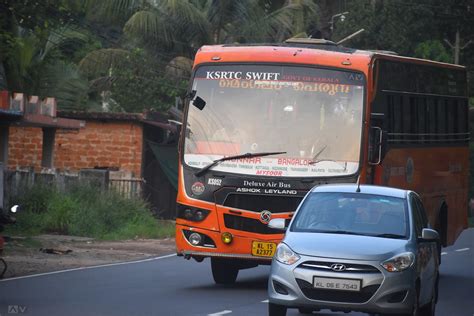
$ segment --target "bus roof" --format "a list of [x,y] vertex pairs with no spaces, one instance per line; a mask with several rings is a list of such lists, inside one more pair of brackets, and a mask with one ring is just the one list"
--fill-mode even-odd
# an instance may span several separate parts
[[194,66],[203,63],[217,63],[226,62],[233,63],[258,62],[300,64],[313,64],[357,70],[367,73],[371,62],[375,59],[386,59],[396,61],[459,69],[465,69],[465,67],[457,65],[415,58],[400,56],[384,51],[379,51],[361,50],[343,47],[329,41],[309,39],[305,39],[297,41],[288,41],[284,43],[256,44],[236,44],[210,45],[201,47],[196,55]]

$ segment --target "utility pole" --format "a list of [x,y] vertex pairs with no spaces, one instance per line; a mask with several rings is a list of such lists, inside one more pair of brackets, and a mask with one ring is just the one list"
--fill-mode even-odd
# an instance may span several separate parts
[[461,47],[460,33],[459,27],[458,25],[456,32],[455,39],[455,43],[454,45],[450,43],[448,39],[444,39],[444,40],[450,47],[454,52],[454,62],[455,64],[459,64],[460,51],[461,51],[466,48],[466,47],[472,43],[472,40],[470,40]]

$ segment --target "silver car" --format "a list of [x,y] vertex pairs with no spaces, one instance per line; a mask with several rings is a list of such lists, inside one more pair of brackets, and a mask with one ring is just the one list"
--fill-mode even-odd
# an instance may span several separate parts
[[[297,308],[304,314],[325,309],[336,311],[359,311],[371,314],[396,315],[434,315],[438,294],[439,264],[438,233],[430,228],[422,202],[416,192],[384,187],[352,184],[319,186],[312,189],[301,203],[291,221],[273,259],[268,285],[269,301],[269,315],[286,315],[287,308]],[[273,228],[286,229],[285,219],[272,219],[268,225]]]

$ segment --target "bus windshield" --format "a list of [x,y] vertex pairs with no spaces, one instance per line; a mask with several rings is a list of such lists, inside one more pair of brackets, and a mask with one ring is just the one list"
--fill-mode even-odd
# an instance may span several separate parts
[[184,149],[184,162],[191,167],[202,168],[216,160],[225,157],[250,153],[283,152],[276,155],[228,160],[214,166],[212,170],[249,175],[293,177],[315,177],[352,175],[359,169],[365,78],[363,74],[348,71],[295,66],[253,65],[224,65],[202,66],[196,70],[192,88],[198,97],[206,101],[202,110],[190,103],[186,125]]

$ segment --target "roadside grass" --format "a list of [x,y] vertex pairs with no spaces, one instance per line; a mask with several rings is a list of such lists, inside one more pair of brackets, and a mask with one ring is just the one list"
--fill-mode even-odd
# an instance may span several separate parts
[[21,190],[22,194],[11,199],[21,206],[20,212],[16,215],[17,223],[6,227],[6,234],[29,236],[48,233],[90,237],[98,239],[115,240],[137,238],[161,238],[174,236],[174,223],[170,221],[158,220],[154,218],[144,200],[137,198],[127,198],[114,191],[104,191],[97,188],[83,185],[72,188],[66,193],[60,192],[53,188],[43,185],[36,185],[29,189]]
[[38,249],[42,247],[42,243],[38,240],[30,237],[27,237],[23,239],[15,239],[10,241],[5,244],[5,248],[6,250],[11,249],[18,249],[18,247],[23,248],[29,248]]
[[469,217],[468,219],[469,227],[474,227],[474,217]]

